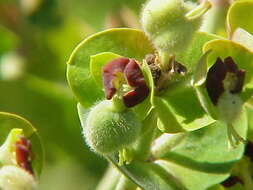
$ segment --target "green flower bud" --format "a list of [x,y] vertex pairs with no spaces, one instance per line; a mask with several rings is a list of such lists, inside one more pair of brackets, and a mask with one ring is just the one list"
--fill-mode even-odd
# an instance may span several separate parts
[[200,5],[194,9],[192,9],[192,5],[186,3],[182,0],[150,0],[145,6],[143,10],[141,20],[143,28],[145,32],[152,41],[157,49],[164,52],[177,53],[175,52],[182,51],[188,45],[193,37],[195,31],[198,30],[201,24],[201,17],[210,7],[210,3],[207,1],[205,1]]
[[35,190],[37,185],[36,186],[36,182],[33,176],[24,170],[18,167],[14,166],[5,166],[0,169],[0,189],[3,190]]
[[133,143],[137,138],[139,134],[141,127],[141,123],[133,111],[129,109],[125,109],[121,111],[119,111],[114,107],[113,102],[109,100],[106,100],[99,103],[94,107],[90,111],[84,123],[84,135],[86,139],[87,144],[96,152],[102,154],[108,154],[113,153],[119,151],[123,148],[125,148]]

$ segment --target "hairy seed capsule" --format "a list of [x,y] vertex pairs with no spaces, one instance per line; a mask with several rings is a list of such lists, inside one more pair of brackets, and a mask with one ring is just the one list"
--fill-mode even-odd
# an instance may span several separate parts
[[101,102],[91,109],[91,110],[88,114],[84,127],[84,135],[86,139],[87,144],[96,152],[100,154],[107,154],[111,153],[116,152],[125,147],[132,144],[137,138],[139,134],[141,127],[141,123],[138,119],[133,111],[129,109],[125,109],[125,110],[121,112],[117,112],[113,109],[113,105],[110,100],[106,100]]
[[191,6],[187,3],[182,0],[150,0],[145,6],[143,10],[141,20],[143,28],[145,32],[149,37],[152,41],[157,49],[163,51],[167,51],[173,53],[183,50],[191,40],[194,34],[194,32],[198,30],[201,24],[201,17],[204,12],[209,8],[210,4],[205,2],[202,7],[195,11],[194,10],[195,14],[187,16],[187,13],[189,13],[193,10]]
[[3,190],[35,190],[37,185],[35,180],[34,177],[24,170],[18,167],[14,166],[5,166],[0,169],[0,189]]

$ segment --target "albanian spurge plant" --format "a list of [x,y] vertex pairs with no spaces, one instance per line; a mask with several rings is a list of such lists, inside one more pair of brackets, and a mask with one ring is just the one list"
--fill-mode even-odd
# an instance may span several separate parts
[[[220,190],[224,189],[243,190],[253,190],[252,149],[252,125],[249,119],[252,115],[253,75],[253,30],[250,16],[238,20],[240,14],[253,11],[253,0],[239,0],[232,3],[227,12],[226,23],[227,39],[223,30],[222,37],[204,30],[209,27],[202,27],[202,24],[216,26],[217,16],[213,12],[209,15],[208,9],[225,10],[231,2],[225,0],[221,3],[205,0],[198,4],[191,1],[175,0],[150,0],[145,4],[141,14],[141,20],[143,31],[125,28],[111,29],[92,35],[79,44],[70,57],[67,67],[67,76],[69,84],[79,103],[78,110],[85,140],[89,147],[95,152],[105,157],[111,164],[102,181],[98,186],[97,190],[134,190],[138,189],[153,190]],[[217,25],[217,31],[221,27]]]
[[38,179],[41,172],[42,167],[43,153],[41,143],[36,131],[29,122],[18,116],[8,113],[0,112],[0,126],[1,130],[0,145],[0,190],[33,190],[37,189]]

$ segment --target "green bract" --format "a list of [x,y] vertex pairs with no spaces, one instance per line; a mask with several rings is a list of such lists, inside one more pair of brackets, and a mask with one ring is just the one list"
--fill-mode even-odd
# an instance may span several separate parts
[[134,58],[139,61],[142,61],[146,54],[151,53],[154,51],[150,42],[146,37],[142,31],[133,29],[110,29],[91,36],[79,44],[72,54],[68,62],[67,73],[68,81],[71,88],[78,101],[86,108],[88,108],[93,105],[96,101],[101,100],[104,96],[102,89],[96,82],[93,77],[91,73],[90,67],[90,56],[105,52],[109,52],[130,58]]
[[252,21],[253,13],[252,11],[253,7],[253,1],[251,0],[241,0],[239,1],[235,1],[237,2],[233,3],[228,12],[227,16],[227,20],[230,32],[230,35],[231,37],[237,28],[241,28],[253,34],[253,25]]
[[102,154],[108,154],[116,152],[134,143],[138,136],[142,125],[140,121],[136,116],[132,110],[128,109],[118,112],[113,106],[112,101],[106,100],[99,103],[95,106],[91,108],[90,112],[87,114],[87,118],[80,118],[85,120],[83,128],[84,128],[84,134],[87,144],[96,152]]
[[[207,114],[205,112],[202,108],[195,91],[191,84],[191,80],[188,76],[185,80],[174,84],[165,92],[159,96],[154,97],[153,104],[157,110],[161,124],[160,122],[159,128],[163,130],[161,131],[172,133],[172,132],[189,131],[195,130],[209,125],[215,121]],[[194,111],[191,110],[194,108]],[[187,106],[184,105],[187,104]]]

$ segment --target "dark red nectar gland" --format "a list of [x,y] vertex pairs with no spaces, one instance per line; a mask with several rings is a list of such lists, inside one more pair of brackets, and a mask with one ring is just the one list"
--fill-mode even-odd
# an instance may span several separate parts
[[111,99],[115,95],[117,91],[119,91],[123,84],[128,84],[131,90],[129,90],[123,94],[123,101],[126,107],[132,107],[140,103],[147,97],[149,93],[149,89],[145,81],[144,77],[140,68],[138,64],[134,59],[130,59],[122,57],[113,60],[107,64],[103,67],[103,81],[105,93],[105,95],[107,99]]
[[33,175],[34,173],[32,168],[31,157],[31,146],[30,141],[26,139],[27,138],[21,136],[16,142],[15,146],[16,158],[17,164],[22,168],[28,172]]
[[242,91],[245,75],[245,71],[238,68],[237,64],[233,61],[232,57],[228,56],[230,57],[225,58],[224,62],[219,58],[218,57],[215,63],[209,70],[207,75],[206,84],[206,88],[209,96],[214,105],[217,105],[219,99],[222,94],[226,91],[230,92],[232,94],[236,94],[241,92]]

